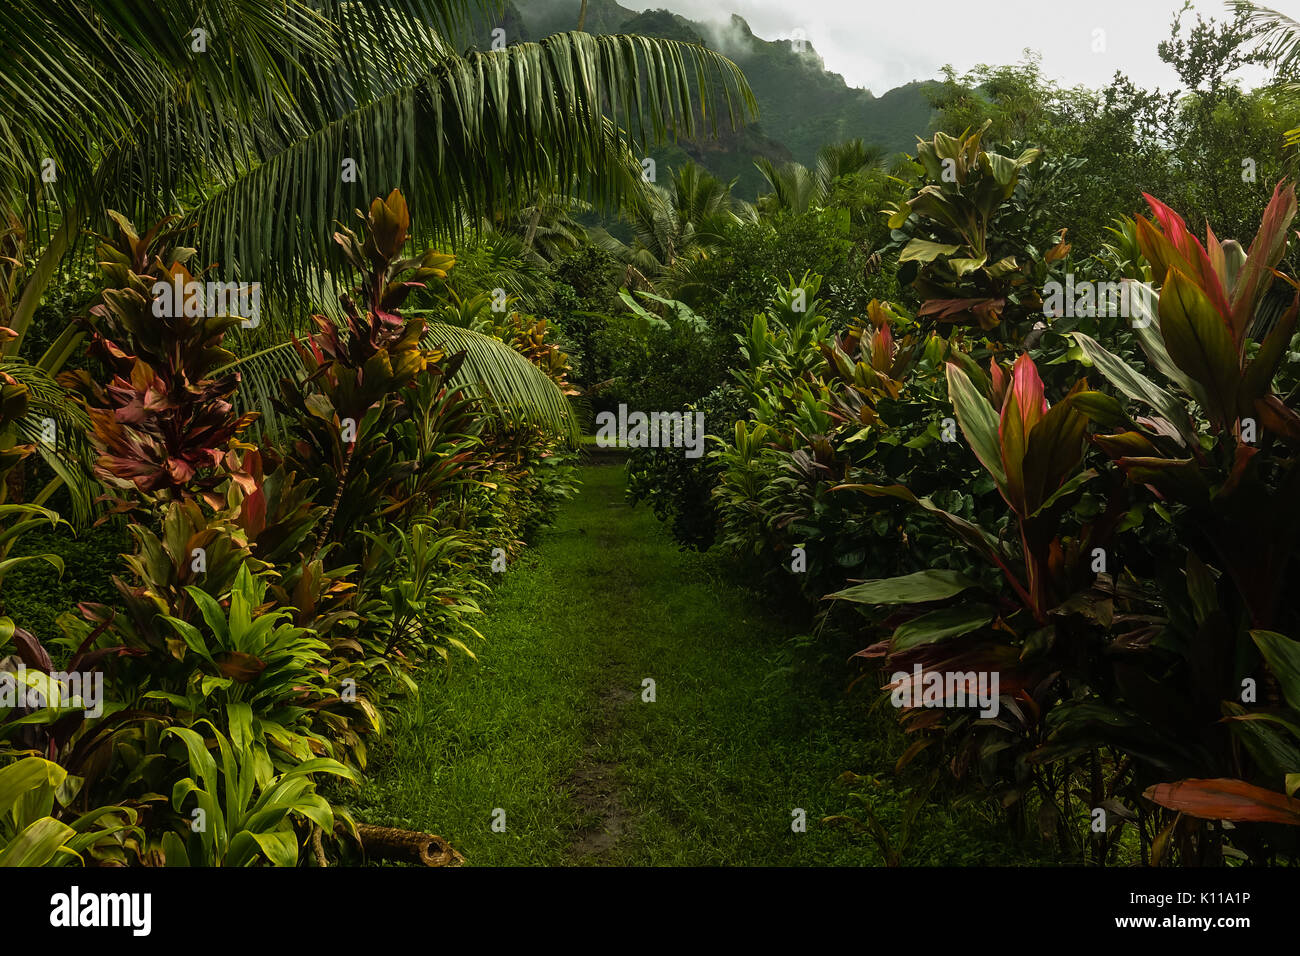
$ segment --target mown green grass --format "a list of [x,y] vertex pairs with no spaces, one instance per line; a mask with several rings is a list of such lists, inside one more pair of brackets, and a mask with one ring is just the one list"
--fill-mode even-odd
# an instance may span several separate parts
[[[859,832],[821,822],[826,815],[854,812],[850,791],[865,792],[896,844],[906,804],[904,784],[890,772],[904,745],[889,712],[868,712],[869,696],[843,694],[849,673],[839,652],[817,656],[817,640],[791,641],[800,626],[733,581],[710,557],[680,552],[648,511],[624,504],[622,468],[596,465],[583,469],[584,487],[543,541],[508,571],[483,620],[479,659],[427,677],[372,760],[372,774],[353,810],[361,820],[438,832],[476,865],[622,864],[627,865],[878,865],[884,860],[875,843]],[[902,862],[916,864],[1037,863],[1038,849],[1013,842],[992,818],[972,807],[957,811],[937,796],[920,809]],[[791,832],[794,809],[806,811],[807,833]],[[838,778],[850,770],[876,779],[845,785]],[[644,678],[655,680],[656,701],[642,701]],[[496,808],[505,810],[505,832],[490,829]]]

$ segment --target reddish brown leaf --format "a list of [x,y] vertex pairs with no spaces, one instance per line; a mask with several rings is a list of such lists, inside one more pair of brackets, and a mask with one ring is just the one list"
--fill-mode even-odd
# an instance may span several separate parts
[[215,661],[221,674],[241,683],[247,683],[260,674],[267,665],[257,657],[243,652],[229,652],[216,657]]
[[1180,811],[1201,819],[1280,823],[1290,825],[1300,825],[1300,800],[1232,778],[1192,779],[1155,785],[1147,789],[1144,794],[1147,799],[1169,809]]

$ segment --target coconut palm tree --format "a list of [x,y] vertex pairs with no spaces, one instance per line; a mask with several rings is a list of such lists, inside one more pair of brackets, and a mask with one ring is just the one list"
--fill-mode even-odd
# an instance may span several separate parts
[[772,190],[760,198],[759,209],[768,212],[779,210],[800,214],[825,204],[836,181],[869,170],[879,168],[886,155],[881,148],[869,145],[860,139],[852,139],[839,143],[827,144],[820,149],[815,167],[811,169],[797,162],[789,161],[778,166],[765,156],[756,159],[755,164]]
[[[195,243],[221,279],[262,282],[264,294],[297,315],[330,286],[321,271],[332,260],[335,223],[396,186],[410,199],[418,242],[446,241],[462,223],[493,215],[538,191],[573,193],[606,205],[615,205],[635,189],[634,160],[650,138],[694,134],[697,124],[754,112],[754,100],[735,64],[700,46],[634,36],[594,36],[577,32],[485,52],[456,50],[447,39],[500,6],[485,0],[121,0],[8,0],[0,9],[0,88],[17,109],[0,111],[0,221],[17,223],[24,240],[19,277],[0,323],[13,330],[2,350],[8,362],[21,355],[38,303],[60,271],[84,263],[85,230],[101,225],[105,209],[116,209],[141,224],[183,207],[192,211]],[[539,387],[488,341],[475,343],[467,368],[479,367],[481,382],[504,381],[483,369],[484,363],[506,363],[519,394],[495,397],[540,408]],[[75,352],[80,332],[70,325],[30,367],[50,376]],[[259,350],[255,362],[287,361],[272,348]]]
[[591,205],[570,196],[542,193],[527,200],[525,204],[511,212],[505,213],[482,225],[485,229],[503,236],[518,239],[525,254],[538,265],[545,265],[574,252],[581,247],[586,237],[586,228],[573,216],[591,211]]
[[734,181],[725,183],[694,162],[689,161],[672,171],[669,185],[645,184],[639,195],[626,206],[625,215],[633,234],[633,241],[629,246],[602,229],[592,229],[592,239],[629,266],[628,285],[647,287],[707,254],[726,225],[752,214],[747,205],[731,196]]
[[[1248,25],[1259,31],[1259,39],[1263,49],[1273,63],[1279,80],[1279,90],[1292,97],[1300,97],[1300,21],[1272,9],[1244,0],[1231,0],[1235,12],[1246,14]],[[1300,127],[1287,132],[1288,145],[1300,146]]]

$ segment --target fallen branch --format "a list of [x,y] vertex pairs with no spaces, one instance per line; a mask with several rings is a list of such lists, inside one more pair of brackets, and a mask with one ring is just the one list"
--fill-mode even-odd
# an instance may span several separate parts
[[[364,853],[372,858],[409,863],[431,867],[454,866],[464,862],[464,857],[445,840],[438,836],[416,831],[358,823],[355,828]],[[341,824],[336,830],[345,832]]]

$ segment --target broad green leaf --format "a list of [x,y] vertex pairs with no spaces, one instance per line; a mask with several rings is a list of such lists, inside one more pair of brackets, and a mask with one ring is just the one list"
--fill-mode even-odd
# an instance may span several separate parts
[[1020,397],[1013,386],[1009,386],[999,423],[998,433],[1002,462],[1005,474],[1004,485],[1001,490],[1008,503],[1017,514],[1022,516],[1030,512],[1026,505],[1024,468],[1028,437],[1024,429],[1025,417]]
[[[247,833],[257,845],[272,865],[279,867],[292,867],[297,864],[298,854],[298,845],[295,833],[291,828],[264,832]],[[246,833],[241,833],[236,839],[244,837]],[[235,841],[232,841],[232,852],[235,848]]]
[[8,813],[23,796],[31,791],[42,787],[57,788],[67,776],[66,771],[57,764],[39,757],[28,757],[16,761],[0,770],[0,813]]
[[1132,308],[1130,321],[1144,353],[1155,368],[1171,382],[1199,401],[1203,390],[1173,360],[1168,353],[1159,320],[1159,305],[1160,295],[1148,284],[1125,279]]
[[1232,732],[1249,753],[1252,760],[1268,775],[1282,776],[1290,769],[1300,766],[1300,749],[1285,731],[1294,734],[1298,729],[1293,722],[1280,719],[1271,720],[1249,719],[1270,716],[1259,712],[1252,714],[1246,712],[1244,708],[1229,701],[1224,703],[1225,720]]
[[0,851],[0,867],[43,867],[55,861],[60,849],[75,833],[72,828],[50,817],[44,817],[35,821],[23,830]]
[[986,606],[979,605],[965,606],[959,605],[953,607],[938,609],[921,615],[901,625],[894,631],[891,642],[891,651],[898,652],[918,646],[933,643],[968,633],[988,624],[994,617],[993,611]]
[[1136,371],[1130,365],[1111,353],[1090,337],[1081,332],[1073,332],[1073,337],[1089,360],[1113,385],[1130,398],[1150,406],[1175,427],[1187,447],[1195,447],[1197,440],[1195,430],[1183,402]]
[[315,758],[305,761],[291,769],[290,774],[328,773],[336,776],[340,776],[358,783],[359,778],[356,771],[331,758]]
[[1101,392],[1089,390],[1084,390],[1073,394],[1065,400],[1090,419],[1105,428],[1125,428],[1129,421],[1122,404],[1112,397]]
[[1281,686],[1283,695],[1292,709],[1300,713],[1300,643],[1279,633],[1267,630],[1251,630],[1251,635]]
[[958,258],[950,258],[947,264],[951,267],[958,278],[962,277],[982,267],[987,261],[987,253],[978,257]]
[[43,561],[53,566],[61,577],[64,572],[64,564],[62,558],[54,553],[41,554],[16,557],[0,561],[0,576],[2,576],[12,568],[33,561]]
[[205,790],[211,791],[215,789],[218,775],[216,762],[206,745],[205,739],[191,728],[171,727],[162,732],[164,736],[173,735],[180,737],[184,744],[188,753],[190,767],[202,783]]
[[1172,269],[1162,290],[1159,309],[1161,328],[1168,353],[1175,364],[1203,389],[1211,404],[1206,411],[1219,423],[1228,423],[1235,419],[1240,378],[1237,345],[1225,318],[1219,314],[1207,296],[1192,281],[1177,269]]
[[106,805],[92,810],[76,818],[71,824],[74,830],[80,835],[91,835],[102,834],[102,829],[91,831],[92,824],[106,817],[121,816],[125,823],[114,822],[112,829],[120,829],[137,821],[139,814],[134,808],[114,805]]
[[186,848],[185,843],[178,834],[170,830],[163,833],[162,838],[162,851],[164,855],[164,865],[168,867],[187,867],[191,865]]
[[1087,469],[1076,474],[1049,495],[1029,517],[1035,517],[1046,512],[1058,503],[1081,490],[1086,483],[1097,477],[1098,473],[1095,469]]
[[227,867],[237,868],[254,865],[265,856],[254,834],[246,830],[240,830],[231,840],[222,864]]
[[1243,375],[1240,396],[1241,410],[1247,414],[1253,413],[1253,401],[1266,395],[1270,390],[1279,365],[1286,352],[1296,327],[1298,311],[1300,311],[1300,294],[1298,294],[1290,307],[1269,332]]
[[[178,634],[189,648],[205,660],[212,662],[212,657],[208,649],[207,644],[199,630],[191,624],[183,620],[166,615],[159,615],[167,621]],[[198,591],[195,587],[193,590]]]
[[[1030,432],[1024,462],[1025,499],[1027,512],[1032,514],[1068,480],[1082,462],[1086,449],[1087,416],[1077,409],[1068,397],[1050,408]],[[1070,395],[1081,394],[1082,381]]]
[[944,569],[931,569],[893,578],[867,581],[828,595],[824,599],[840,599],[857,603],[873,605],[910,604],[948,599],[970,588],[979,587],[978,583],[955,571]]
[[1210,489],[1203,471],[1194,459],[1174,459],[1155,457],[1135,457],[1121,458],[1120,463],[1130,480],[1140,484],[1146,484],[1158,490],[1168,499],[1192,505],[1202,504],[1210,498]]
[[953,403],[958,423],[972,450],[1000,487],[1005,485],[1007,478],[1003,465],[998,433],[998,417],[992,406],[974,387],[965,373],[955,363],[947,363],[947,377],[950,399]]
[[904,248],[898,258],[899,264],[911,261],[930,262],[941,256],[950,256],[958,251],[962,246],[954,244],[944,244],[918,238],[914,238]]

